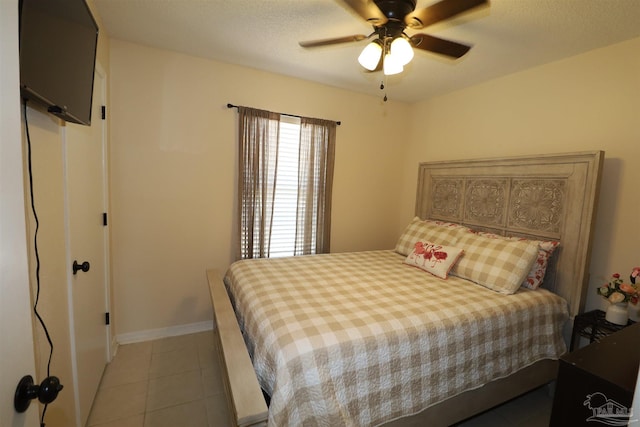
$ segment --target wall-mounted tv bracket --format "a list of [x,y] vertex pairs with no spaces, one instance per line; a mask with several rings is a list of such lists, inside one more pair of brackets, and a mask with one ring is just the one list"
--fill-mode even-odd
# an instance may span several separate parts
[[81,264],[78,263],[75,259],[72,266],[73,271],[73,275],[76,275],[79,270],[80,270],[84,272],[88,272],[90,268],[90,264],[87,260]]
[[32,375],[25,375],[20,381],[16,389],[14,397],[14,407],[17,412],[21,413],[26,411],[30,404],[32,399],[38,398],[39,401],[44,404],[48,404],[54,401],[63,387],[58,378],[54,376],[50,376],[44,379],[40,385],[35,385],[31,376]]

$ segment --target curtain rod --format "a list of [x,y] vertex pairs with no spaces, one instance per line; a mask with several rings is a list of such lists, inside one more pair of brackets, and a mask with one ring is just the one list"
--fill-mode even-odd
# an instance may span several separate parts
[[[279,114],[293,117],[302,118],[302,116],[292,114],[284,113],[277,113],[275,114]],[[238,108],[241,106],[234,105],[230,103],[228,103],[227,106],[227,108]],[[338,126],[341,125],[341,121],[335,121],[335,122]]]

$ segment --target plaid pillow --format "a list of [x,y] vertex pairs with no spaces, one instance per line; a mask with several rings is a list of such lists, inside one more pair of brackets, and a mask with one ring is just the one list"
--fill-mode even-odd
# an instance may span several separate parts
[[522,286],[534,290],[541,286],[544,278],[549,261],[555,249],[559,246],[560,242],[554,241],[530,240],[523,237],[506,237],[486,232],[478,232],[478,234],[486,237],[502,239],[508,240],[527,241],[538,245],[538,252],[537,257],[529,272],[522,283]]
[[472,232],[467,232],[456,242],[456,246],[464,250],[464,254],[452,270],[451,274],[472,281],[495,291],[506,294],[512,294],[516,292],[526,277],[538,255],[538,244],[527,241],[499,239],[482,236]]
[[407,256],[413,251],[415,243],[421,241],[427,241],[439,244],[451,245],[455,243],[462,234],[469,230],[465,227],[457,224],[439,221],[427,220],[422,220],[418,217],[415,217],[404,230],[395,247],[395,251],[403,255]]

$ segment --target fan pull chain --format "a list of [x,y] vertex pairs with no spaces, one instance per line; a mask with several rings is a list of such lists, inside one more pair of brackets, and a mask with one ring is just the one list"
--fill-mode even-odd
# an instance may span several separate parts
[[[384,81],[381,81],[380,88],[380,90],[384,90],[385,88],[385,86]],[[388,98],[386,92],[385,93],[383,99],[384,102],[387,102]]]

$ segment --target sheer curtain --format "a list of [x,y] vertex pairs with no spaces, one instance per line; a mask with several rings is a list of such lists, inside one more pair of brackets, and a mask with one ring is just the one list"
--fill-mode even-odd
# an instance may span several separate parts
[[280,114],[244,107],[238,107],[239,115],[239,130],[240,142],[238,187],[240,246],[237,258],[256,258],[268,257],[272,227],[273,211],[277,173],[277,155],[279,136],[279,126]]
[[[278,222],[278,218],[274,218],[274,203],[276,196],[276,185],[278,178],[278,148],[280,136],[280,114],[246,107],[238,107],[240,144],[238,189],[239,217],[239,252],[236,259],[265,257],[269,257],[273,225]],[[329,252],[330,243],[331,195],[335,154],[336,122],[301,117],[298,166],[297,201],[295,223],[295,240],[291,249],[294,255],[298,255]]]
[[296,221],[296,234],[294,254],[299,255],[317,253],[328,253],[330,249],[330,233],[332,186],[335,153],[336,123],[331,121],[308,118],[301,118],[300,145],[298,172],[299,179],[298,198]]

